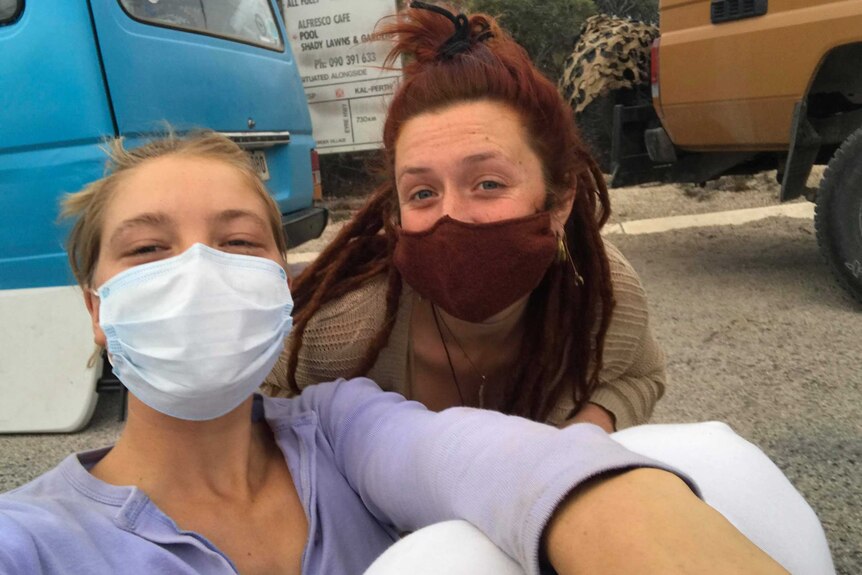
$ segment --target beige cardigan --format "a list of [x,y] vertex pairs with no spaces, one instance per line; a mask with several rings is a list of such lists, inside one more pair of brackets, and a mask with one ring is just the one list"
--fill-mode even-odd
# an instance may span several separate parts
[[[664,393],[666,375],[664,354],[654,338],[648,323],[647,301],[637,273],[618,250],[606,241],[616,305],[605,340],[603,367],[599,375],[600,385],[589,399],[614,414],[617,430],[644,423],[650,416],[656,402]],[[366,351],[370,341],[380,328],[386,305],[386,280],[381,276],[361,288],[323,306],[307,325],[298,358],[296,377],[300,388],[346,376],[354,370]],[[386,347],[382,349],[375,364],[367,375],[385,389],[410,397],[409,328],[415,293],[405,285],[394,327]],[[291,394],[287,384],[288,355],[286,350],[261,388],[265,394],[286,396]],[[572,397],[565,396],[552,412],[546,422],[556,425],[563,423],[573,408]],[[288,337],[286,349],[293,343]]]

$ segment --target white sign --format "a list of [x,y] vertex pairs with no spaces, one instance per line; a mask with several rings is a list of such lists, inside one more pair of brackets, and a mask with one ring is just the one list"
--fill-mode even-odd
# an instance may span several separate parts
[[389,99],[401,74],[397,71],[381,69],[391,46],[390,42],[370,41],[374,28],[381,19],[396,12],[396,0],[283,0],[286,29],[301,75],[309,105],[317,147],[321,154],[382,148],[382,128]]

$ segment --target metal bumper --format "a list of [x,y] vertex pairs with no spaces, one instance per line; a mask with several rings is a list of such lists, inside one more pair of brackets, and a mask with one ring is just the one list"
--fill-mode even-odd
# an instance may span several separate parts
[[288,248],[294,248],[308,241],[318,238],[322,233],[328,222],[328,209],[317,207],[313,207],[291,213],[282,215],[282,227],[286,235],[288,244]]

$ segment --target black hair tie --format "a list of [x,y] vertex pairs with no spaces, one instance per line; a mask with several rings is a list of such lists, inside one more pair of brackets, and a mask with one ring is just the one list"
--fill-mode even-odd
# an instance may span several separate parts
[[[455,15],[449,11],[441,7],[415,0],[410,3],[410,8],[426,10],[442,15],[451,21],[455,27],[455,31],[453,35],[442,44],[438,50],[439,57],[444,60],[453,58],[456,55],[467,51],[471,48],[472,44],[470,36],[470,26],[468,18],[463,14]],[[493,37],[493,33],[486,29],[478,36],[477,40],[481,42]]]

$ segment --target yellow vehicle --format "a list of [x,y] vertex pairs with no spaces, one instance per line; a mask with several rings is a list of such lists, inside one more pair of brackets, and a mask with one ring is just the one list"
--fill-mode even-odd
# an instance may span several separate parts
[[[783,202],[803,195],[816,202],[815,224],[820,247],[840,283],[857,299],[862,301],[862,0],[661,0],[659,37],[651,44],[649,81],[633,88],[641,97],[629,98],[614,108],[610,166],[615,187],[651,181],[702,182],[727,174],[777,169]],[[805,187],[813,164],[829,164],[819,190]]]

